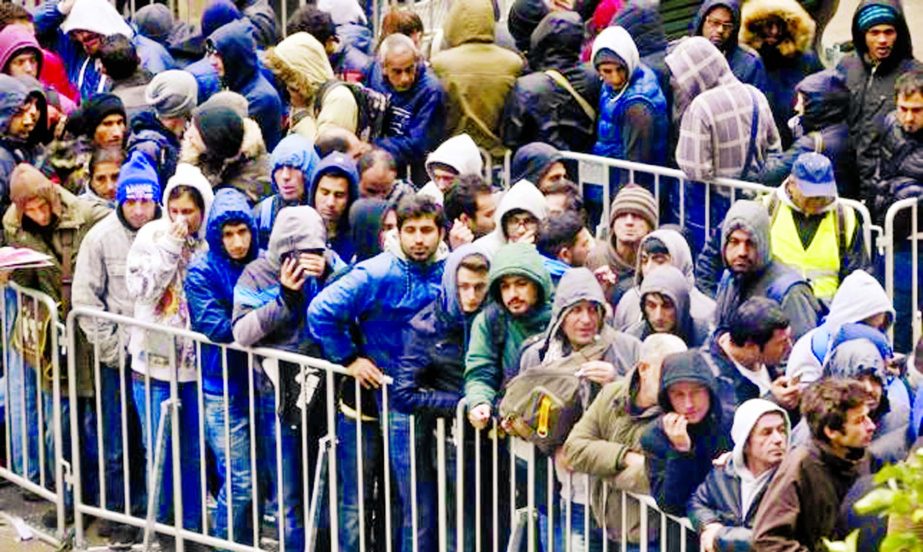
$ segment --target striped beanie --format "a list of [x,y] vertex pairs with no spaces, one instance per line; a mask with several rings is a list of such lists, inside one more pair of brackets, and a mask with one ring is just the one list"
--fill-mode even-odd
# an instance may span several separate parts
[[645,188],[636,184],[628,184],[620,190],[611,204],[610,215],[610,227],[618,216],[628,213],[632,213],[641,217],[649,223],[652,230],[658,227],[658,207],[654,196]]
[[895,25],[898,19],[898,15],[896,11],[893,7],[882,4],[869,4],[862,8],[858,13],[856,19],[859,30],[864,33],[874,26],[884,24]]

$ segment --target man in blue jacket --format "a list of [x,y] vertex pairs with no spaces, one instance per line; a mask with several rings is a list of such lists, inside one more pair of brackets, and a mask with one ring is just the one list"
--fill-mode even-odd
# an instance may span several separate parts
[[270,177],[275,194],[261,201],[254,209],[259,236],[259,245],[261,249],[267,249],[273,225],[279,212],[283,207],[308,204],[307,188],[320,161],[311,141],[297,134],[291,134],[279,142],[272,152],[270,161],[271,167]]
[[[214,531],[216,536],[248,544],[252,544],[252,531],[249,527],[252,482],[249,433],[247,356],[240,352],[228,351],[225,364],[222,349],[215,346],[203,346],[201,359],[206,441],[216,460],[216,476],[223,482],[217,498]],[[210,250],[191,264],[184,284],[190,312],[192,330],[205,334],[213,343],[233,343],[232,320],[234,287],[248,262],[256,258],[257,250],[255,226],[246,197],[234,189],[222,189],[215,195],[205,231]],[[228,525],[229,500],[233,501],[230,537]]]
[[307,204],[318,210],[326,225],[328,247],[334,251],[346,262],[350,262],[355,252],[355,246],[352,240],[349,225],[349,211],[351,206],[359,197],[359,176],[356,164],[351,157],[339,152],[333,152],[323,159],[316,167],[311,178],[311,184],[307,196]]
[[[394,474],[391,481],[397,488],[397,508],[393,509],[400,536],[395,550],[409,551],[414,538],[425,538],[432,527],[419,526],[417,537],[413,534],[410,476],[410,419],[407,414],[395,411],[391,404],[382,404],[380,389],[385,377],[395,375],[403,346],[402,330],[413,317],[438,295],[443,272],[443,258],[447,250],[442,241],[445,224],[442,208],[428,197],[410,196],[403,199],[397,208],[398,236],[389,240],[384,253],[356,265],[352,270],[323,290],[309,306],[308,319],[311,335],[322,347],[325,358],[347,367],[348,372],[363,388],[376,390],[374,404],[357,406],[354,381],[346,381],[341,399],[337,430],[340,441],[337,459],[341,506],[340,519],[340,546],[347,551],[357,549],[360,537],[358,533],[359,497],[355,484],[358,467],[357,453],[362,453],[366,470],[384,469],[374,461],[381,449],[382,439],[377,423],[385,413],[388,417],[384,424],[390,432],[390,461]],[[370,422],[362,426],[362,450],[355,451],[357,419]],[[358,333],[349,331],[358,320]],[[363,335],[362,341],[358,343],[352,335]]]
[[445,114],[445,93],[437,77],[426,65],[420,52],[409,37],[399,34],[392,34],[384,40],[379,49],[379,57],[370,73],[369,87],[390,97],[390,114],[388,124],[383,137],[376,139],[374,145],[388,151],[395,159],[401,175],[406,174],[406,167],[411,166],[412,180],[419,185],[425,184],[428,179],[423,162],[427,155],[440,141],[444,132]]
[[267,149],[272,151],[282,137],[282,121],[283,107],[278,93],[272,85],[261,73],[253,33],[253,26],[246,20],[237,20],[220,27],[206,41],[207,56],[221,79],[224,86],[242,95],[247,99],[249,106],[248,116],[259,123]]

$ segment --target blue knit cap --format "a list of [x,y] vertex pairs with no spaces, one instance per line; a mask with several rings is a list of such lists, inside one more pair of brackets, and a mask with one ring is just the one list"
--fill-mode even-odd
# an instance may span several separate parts
[[792,171],[792,175],[796,184],[801,192],[805,197],[837,197],[837,187],[831,163],[827,157],[818,153],[810,152],[799,155],[794,164]]
[[894,8],[890,6],[881,4],[870,4],[862,8],[857,15],[857,25],[860,31],[864,33],[874,26],[884,24],[895,25],[898,19],[898,15]]
[[128,200],[148,200],[159,204],[161,197],[161,190],[159,185],[157,172],[148,157],[140,151],[135,151],[123,165],[119,175],[116,197],[117,204],[121,205]]

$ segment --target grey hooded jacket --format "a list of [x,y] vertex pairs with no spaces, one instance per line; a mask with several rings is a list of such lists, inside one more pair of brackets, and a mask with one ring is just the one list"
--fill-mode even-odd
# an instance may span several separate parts
[[[678,269],[671,265],[656,267],[644,280],[640,287],[639,306],[642,304],[647,294],[656,293],[669,298],[676,310],[676,325],[671,333],[675,334],[685,342],[689,348],[699,347],[705,343],[710,333],[710,319],[695,317],[691,312],[691,305],[690,284],[682,272]],[[643,318],[631,325],[624,331],[628,334],[635,337],[642,341],[654,332],[645,315]]]

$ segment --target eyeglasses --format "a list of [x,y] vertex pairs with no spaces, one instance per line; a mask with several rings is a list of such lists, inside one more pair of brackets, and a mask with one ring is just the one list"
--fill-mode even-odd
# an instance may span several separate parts
[[734,22],[726,22],[708,17],[704,21],[710,26],[719,28],[723,31],[734,31]]
[[506,222],[507,227],[513,228],[521,226],[521,227],[526,228],[538,225],[538,220],[533,216],[526,214],[522,215],[514,215],[507,219]]

